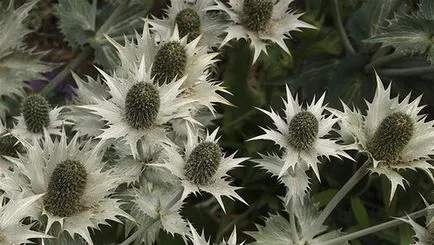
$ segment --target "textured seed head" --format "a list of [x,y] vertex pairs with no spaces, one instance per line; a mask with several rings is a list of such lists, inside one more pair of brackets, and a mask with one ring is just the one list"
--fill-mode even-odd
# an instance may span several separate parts
[[151,75],[155,77],[155,81],[161,84],[167,81],[169,82],[177,76],[180,77],[184,74],[186,68],[187,62],[187,54],[185,49],[179,42],[175,41],[170,41],[172,42],[165,43],[158,51],[156,55],[154,63],[151,71]]
[[367,146],[368,150],[373,156],[376,160],[380,160],[384,161],[389,164],[395,164],[399,162],[399,156],[403,149],[409,142],[413,134],[414,129],[414,125],[412,120],[409,116],[405,114],[400,112],[396,112],[386,117],[380,124],[376,130],[373,137],[369,140]]
[[222,154],[219,146],[212,142],[202,142],[195,147],[191,153],[188,159],[184,169],[186,178],[195,184],[200,185],[207,185],[213,182],[213,177],[217,170],[219,166],[222,156]]
[[43,128],[48,126],[50,122],[49,114],[50,110],[50,106],[47,100],[43,97],[37,94],[35,94],[27,97],[22,103],[22,108],[21,108],[24,119],[26,125],[28,130],[33,133],[39,133],[43,132]]
[[145,129],[151,127],[155,122],[157,118],[160,105],[160,97],[159,92],[153,84],[147,83],[138,83],[133,85],[127,93],[125,102],[126,120],[130,126],[136,129]]
[[201,32],[200,28],[201,26],[201,22],[199,14],[194,10],[192,9],[188,8],[179,12],[175,18],[175,23],[177,24],[180,36],[183,37],[188,34],[188,42],[189,42],[193,40],[199,36]]
[[318,133],[319,129],[319,123],[315,116],[311,112],[303,111],[296,114],[291,120],[289,124],[289,130],[287,138],[289,144],[297,151],[309,151],[312,147],[314,143]]
[[256,32],[262,32],[266,30],[270,22],[272,15],[274,3],[270,0],[245,0],[243,6],[243,12],[241,18],[242,23],[248,30]]
[[6,136],[0,137],[0,155],[11,156],[16,157],[17,155],[17,150],[19,151],[20,146],[19,144],[15,144],[17,143],[17,139],[13,136],[12,135],[8,135]]
[[68,217],[80,210],[80,201],[85,189],[87,181],[87,173],[85,167],[78,161],[67,160],[57,165],[52,174],[49,181],[47,194],[44,197],[43,202],[46,210],[53,215],[63,217]]

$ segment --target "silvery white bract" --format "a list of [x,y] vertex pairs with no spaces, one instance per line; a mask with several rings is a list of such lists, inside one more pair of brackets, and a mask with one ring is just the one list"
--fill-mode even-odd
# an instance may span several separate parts
[[222,42],[222,46],[233,39],[244,39],[250,41],[250,45],[254,50],[253,64],[257,60],[261,52],[267,53],[266,45],[270,42],[275,43],[281,47],[286,53],[291,54],[283,39],[288,39],[290,36],[289,32],[294,31],[300,31],[300,28],[317,28],[298,19],[303,14],[296,14],[289,8],[289,4],[294,0],[229,0],[229,8],[220,0],[215,0],[218,5],[209,9],[222,10],[228,14],[233,23],[228,26],[225,30],[227,34]]
[[68,106],[69,111],[64,113],[64,117],[73,122],[73,131],[79,133],[80,136],[92,136],[94,137],[102,133],[102,129],[104,126],[104,122],[100,120],[99,116],[96,115],[90,112],[86,109],[80,108],[75,105],[84,105],[97,103],[97,98],[109,98],[108,88],[105,84],[100,81],[99,76],[96,80],[89,76],[86,76],[87,82],[79,77],[76,73],[71,73],[77,86],[74,90],[75,96],[73,100],[74,105],[72,105]]
[[90,141],[83,144],[78,142],[78,135],[74,136],[67,144],[67,136],[63,132],[60,139],[53,141],[45,130],[45,136],[41,144],[31,144],[23,142],[28,151],[26,156],[21,155],[17,158],[7,157],[13,163],[13,170],[3,171],[0,183],[0,187],[8,198],[14,199],[22,192],[27,196],[43,194],[45,196],[35,203],[36,212],[31,213],[33,217],[44,223],[47,234],[52,234],[50,230],[55,223],[59,223],[62,231],[68,232],[73,238],[75,233],[84,238],[88,244],[93,244],[89,229],[99,229],[99,225],[108,225],[107,220],[121,222],[117,217],[131,217],[120,208],[120,201],[109,197],[121,181],[121,177],[113,175],[112,171],[102,171],[104,164],[101,160],[102,156],[99,148],[95,148]]
[[[263,167],[279,177],[287,174],[292,175],[297,172],[303,171],[311,168],[319,180],[320,176],[317,164],[321,161],[317,158],[322,157],[329,158],[333,156],[337,158],[345,157],[351,159],[349,155],[343,151],[343,146],[336,143],[336,140],[330,139],[329,134],[332,130],[332,127],[339,119],[331,115],[327,116],[323,114],[327,110],[326,106],[323,106],[325,95],[324,93],[318,101],[313,100],[304,110],[297,97],[293,97],[288,87],[286,87],[287,100],[283,100],[285,107],[284,111],[285,117],[284,119],[272,109],[270,112],[262,109],[258,109],[272,119],[277,130],[273,129],[260,128],[266,133],[255,137],[249,140],[257,140],[261,139],[274,141],[278,145],[284,150],[282,161],[272,157],[265,158],[273,161],[268,165],[264,159],[256,161]],[[304,192],[307,179],[305,177],[302,186]],[[298,167],[297,165],[304,165]]]
[[[276,245],[297,245],[301,244],[320,245],[324,242],[338,237],[342,235],[339,230],[327,231],[327,226],[322,225],[316,229],[312,229],[318,215],[318,211],[316,205],[312,203],[309,199],[305,198],[304,200],[296,200],[291,207],[286,206],[286,212],[295,218],[288,220],[280,215],[270,215],[270,217],[265,219],[265,226],[257,225],[258,231],[252,232],[245,232],[257,241],[251,244],[263,245],[267,245],[271,244]],[[349,243],[341,243],[343,245]]]
[[432,244],[434,240],[434,205],[428,205],[428,204],[425,199],[424,201],[427,209],[426,214],[426,218],[425,225],[423,226],[419,224],[414,220],[409,217],[407,218],[409,219],[404,219],[398,218],[401,220],[411,225],[413,229],[415,232],[415,239],[411,245],[432,245]]
[[126,223],[126,235],[136,226],[138,230],[142,227],[147,227],[146,231],[142,232],[139,237],[135,240],[135,244],[153,244],[161,229],[172,235],[179,234],[185,238],[188,233],[187,222],[180,216],[180,210],[183,203],[180,199],[182,188],[169,184],[160,182],[158,183],[147,182],[145,181],[141,184],[139,189],[134,189],[131,194],[130,214],[135,218],[135,222],[130,221]]
[[29,239],[42,238],[51,238],[51,236],[31,230],[33,223],[27,225],[23,225],[21,222],[23,219],[29,216],[29,210],[34,203],[35,202],[40,199],[42,195],[35,195],[24,198],[20,195],[15,199],[7,201],[4,195],[0,197],[0,244],[9,244],[13,245],[17,244],[30,243]]
[[[23,82],[38,79],[43,79],[41,73],[49,71],[51,67],[40,60],[46,52],[34,52],[34,48],[26,49],[24,41],[24,37],[31,32],[26,26],[24,22],[29,12],[35,5],[38,1],[36,0],[30,1],[22,5],[15,10],[14,8],[15,4],[13,0],[11,0],[6,8],[0,8],[0,31],[2,34],[0,38],[0,97],[7,96],[22,96],[25,94],[24,87],[28,86]],[[7,106],[3,105],[3,102],[0,98],[0,118],[4,118]]]
[[342,140],[352,144],[353,148],[368,153],[373,162],[371,172],[386,176],[391,181],[391,188],[390,199],[391,201],[398,186],[404,187],[404,179],[398,172],[406,169],[415,170],[419,169],[423,171],[434,181],[432,171],[434,167],[428,162],[431,158],[428,156],[434,154],[434,134],[433,121],[426,122],[426,115],[420,115],[423,106],[420,106],[421,95],[411,102],[409,93],[401,102],[398,97],[391,98],[391,84],[385,89],[380,78],[376,75],[377,90],[371,103],[367,103],[368,109],[365,116],[356,108],[352,110],[343,103],[344,109],[343,113],[334,109],[335,114],[341,118],[341,130]]
[[178,177],[182,184],[183,188],[182,201],[191,193],[196,193],[203,191],[210,193],[215,197],[222,208],[225,212],[225,209],[222,200],[222,196],[226,196],[232,199],[236,199],[244,203],[247,203],[234,191],[240,188],[229,185],[229,181],[224,179],[229,176],[226,172],[236,167],[240,167],[240,163],[245,161],[249,158],[234,158],[235,153],[229,156],[223,156],[220,148],[217,144],[218,139],[216,139],[218,129],[206,136],[203,140],[199,139],[198,132],[194,132],[189,129],[187,140],[184,151],[181,155],[174,147],[164,147],[167,157],[164,164],[155,164],[158,166],[165,167],[174,175]]
[[120,78],[115,75],[111,76],[101,70],[99,70],[103,77],[103,80],[109,88],[110,99],[96,98],[97,103],[78,107],[91,110],[96,115],[100,116],[102,120],[106,121],[106,126],[97,137],[101,139],[101,144],[108,140],[113,139],[124,140],[130,147],[132,153],[136,157],[138,154],[136,145],[139,140],[143,139],[145,143],[156,144],[166,143],[171,144],[171,142],[167,135],[165,124],[169,121],[175,118],[181,118],[189,116],[188,112],[180,109],[186,104],[190,102],[178,97],[182,91],[180,88],[186,77],[160,85],[154,84],[150,76],[149,72],[145,69],[146,65],[143,58],[139,69],[141,72],[139,77]]
[[222,40],[220,37],[225,27],[225,23],[223,23],[218,19],[216,15],[209,12],[208,8],[214,5],[214,0],[199,0],[195,1],[173,0],[165,11],[166,16],[161,19],[154,17],[149,22],[153,31],[160,37],[166,37],[170,32],[171,34],[176,24],[177,26],[181,37],[188,35],[188,39],[192,40],[201,35],[199,45],[206,46],[210,48],[219,46]]
[[[190,222],[188,222],[188,224],[190,228],[190,233],[189,238],[193,245],[210,245],[210,241],[206,241],[208,240],[204,237],[204,232],[203,230],[202,235],[199,234]],[[234,228],[228,240],[228,241],[223,240],[219,245],[244,245],[244,242],[238,244],[237,242],[237,238],[236,227],[234,227]]]

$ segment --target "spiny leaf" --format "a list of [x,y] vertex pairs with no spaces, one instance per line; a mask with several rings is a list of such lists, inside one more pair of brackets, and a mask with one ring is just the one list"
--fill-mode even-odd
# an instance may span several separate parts
[[59,2],[55,8],[59,17],[60,21],[59,26],[66,39],[70,45],[74,47],[82,45],[88,42],[89,38],[95,30],[95,26],[96,14],[97,10],[96,5],[97,1],[93,0],[91,5],[88,0],[59,0]]

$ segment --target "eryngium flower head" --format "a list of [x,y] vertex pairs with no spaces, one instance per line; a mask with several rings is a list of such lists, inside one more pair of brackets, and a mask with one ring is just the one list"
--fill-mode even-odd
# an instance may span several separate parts
[[343,103],[344,111],[342,112],[335,110],[335,114],[341,118],[339,134],[341,134],[342,140],[352,144],[352,148],[365,152],[372,158],[373,166],[371,172],[386,176],[391,181],[391,190],[390,199],[391,201],[398,186],[404,187],[404,178],[397,172],[407,169],[415,170],[419,169],[425,172],[431,179],[434,183],[434,178],[431,171],[434,167],[427,161],[431,159],[429,156],[434,154],[434,134],[433,121],[426,122],[426,115],[420,115],[420,111],[424,107],[419,105],[421,99],[421,95],[412,101],[410,101],[410,93],[400,102],[398,96],[391,99],[391,85],[385,88],[380,78],[376,75],[377,90],[371,103],[367,103],[368,109],[365,116],[356,108],[352,110]]
[[[338,158],[345,157],[351,159],[349,155],[343,151],[343,147],[335,142],[337,141],[329,138],[329,134],[332,130],[332,127],[339,119],[331,115],[329,116],[324,115],[327,106],[323,106],[325,95],[324,93],[318,101],[313,100],[311,104],[308,104],[306,109],[303,109],[301,104],[298,103],[297,97],[293,97],[288,87],[286,87],[287,101],[284,100],[285,110],[284,108],[285,118],[283,118],[272,110],[269,112],[262,109],[259,109],[272,119],[277,130],[262,128],[265,132],[265,134],[252,138],[251,140],[265,139],[266,140],[272,140],[284,150],[282,161],[272,161],[281,167],[277,177],[280,177],[287,174],[292,175],[297,168],[301,171],[312,168],[318,179],[320,179],[317,163],[320,162],[318,157],[322,157],[329,158],[333,156]],[[271,171],[262,159],[257,162],[263,164],[266,169],[275,174],[276,165]],[[306,165],[298,168],[297,165]]]
[[135,77],[121,78],[115,74],[111,76],[101,70],[99,70],[103,77],[105,82],[109,88],[110,98],[97,98],[95,104],[80,106],[78,107],[88,109],[94,114],[101,117],[102,120],[106,121],[106,126],[97,137],[101,139],[101,145],[109,139],[124,140],[130,147],[131,151],[136,158],[137,155],[137,142],[141,139],[148,144],[160,144],[164,142],[170,144],[172,143],[167,136],[166,127],[167,122],[175,118],[183,118],[189,116],[189,112],[183,108],[189,101],[184,99],[179,96],[182,91],[180,88],[185,79],[174,80],[170,83],[166,83],[159,85],[151,80],[149,71],[145,69],[146,65],[143,58],[140,67],[140,76]]
[[415,233],[414,239],[415,238],[416,238],[411,245],[433,245],[434,243],[434,205],[430,205],[426,202],[425,198],[424,200],[426,207],[426,220],[424,225],[420,225],[414,220],[410,217],[408,217],[408,219],[397,218],[411,225]]
[[104,164],[101,160],[101,148],[94,146],[91,141],[78,143],[78,133],[68,142],[65,133],[61,135],[60,140],[53,141],[47,132],[41,144],[35,144],[23,143],[27,150],[27,156],[20,155],[16,158],[7,157],[12,162],[13,170],[3,171],[0,182],[0,187],[8,198],[14,199],[21,193],[28,195],[45,194],[35,205],[37,209],[31,214],[33,218],[38,220],[44,224],[47,232],[56,232],[58,229],[51,229],[54,223],[60,223],[59,234],[65,230],[72,238],[76,234],[80,236],[89,244],[93,244],[89,229],[97,229],[102,224],[107,224],[107,220],[119,222],[118,217],[131,217],[120,209],[119,200],[110,197],[121,181],[121,177],[114,175],[112,170],[103,171]]
[[208,9],[214,5],[214,0],[202,0],[198,1],[171,1],[171,3],[165,11],[166,15],[162,20],[155,17],[149,20],[152,29],[160,38],[164,39],[167,35],[173,31],[175,24],[178,28],[180,37],[188,36],[188,42],[192,41],[200,36],[199,44],[211,48],[219,46],[222,40],[220,37],[224,29],[226,24],[220,21],[218,17],[214,14],[209,12]]
[[165,43],[161,45],[155,56],[154,64],[151,71],[151,75],[155,76],[154,80],[160,84],[171,81],[177,77],[182,77],[186,74],[187,60],[187,52],[184,46],[178,41],[171,41]]
[[245,201],[234,191],[240,188],[231,186],[224,178],[229,176],[225,173],[234,167],[239,167],[239,164],[248,159],[246,158],[234,158],[235,153],[229,156],[224,156],[218,146],[216,137],[218,129],[208,135],[201,141],[197,132],[193,132],[188,126],[188,134],[187,141],[185,145],[184,154],[181,155],[174,147],[165,147],[167,157],[164,164],[154,164],[166,168],[181,181],[184,188],[182,199],[183,200],[191,193],[196,193],[200,191],[205,191],[215,196],[221,207],[225,210],[221,197],[226,196],[237,199],[245,203]]
[[5,200],[5,196],[0,196],[0,244],[24,244],[31,243],[29,239],[44,238],[51,238],[51,236],[31,230],[33,224],[27,225],[23,225],[21,222],[23,219],[30,216],[29,211],[35,203],[37,201],[41,198],[42,195],[35,195],[24,198],[21,193],[15,198],[8,201]]
[[60,119],[60,113],[63,108],[62,107],[58,108],[50,109],[50,106],[46,99],[39,95],[35,94],[29,96],[24,99],[21,105],[21,109],[22,115],[17,117],[18,122],[10,133],[19,139],[27,141],[34,142],[41,138],[44,134],[44,129],[50,134],[60,135],[60,126],[61,126],[69,123]]
[[281,47],[285,52],[290,53],[284,41],[290,36],[289,32],[294,31],[298,31],[302,28],[317,28],[298,19],[303,14],[296,14],[289,8],[289,4],[294,0],[229,0],[229,8],[222,1],[216,0],[217,6],[209,8],[216,10],[222,10],[228,14],[233,23],[224,30],[227,34],[225,38],[222,42],[222,46],[233,39],[238,39],[242,38],[250,41],[250,45],[254,50],[253,64],[257,59],[262,51],[266,53],[266,47],[269,41],[275,43]]
[[28,130],[33,133],[43,133],[43,128],[48,126],[50,122],[49,114],[50,110],[50,106],[47,100],[43,97],[37,94],[33,94],[25,98],[21,105],[21,109],[24,120]]

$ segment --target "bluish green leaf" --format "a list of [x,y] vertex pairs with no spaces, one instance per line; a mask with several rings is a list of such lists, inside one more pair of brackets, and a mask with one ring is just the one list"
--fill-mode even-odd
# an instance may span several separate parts
[[351,207],[354,215],[359,225],[363,226],[364,227],[368,227],[369,225],[369,218],[366,207],[365,206],[360,198],[356,197],[352,198],[351,199]]

